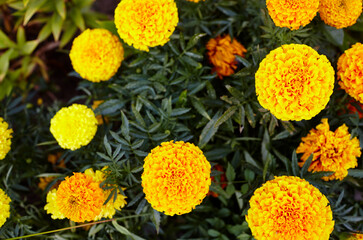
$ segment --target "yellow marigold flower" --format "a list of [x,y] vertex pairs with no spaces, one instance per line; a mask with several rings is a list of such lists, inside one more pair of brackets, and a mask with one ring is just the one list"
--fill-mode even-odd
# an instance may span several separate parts
[[0,156],[0,160],[3,160],[9,151],[10,151],[11,141],[13,131],[12,129],[8,129],[9,125],[8,127],[7,121],[6,123],[3,118],[0,117]]
[[169,41],[169,39],[178,23],[178,10],[174,0],[122,0],[117,7],[115,11],[115,24],[118,30],[120,36],[129,46],[133,45],[134,48],[145,51],[149,51],[149,47],[162,46]]
[[208,51],[207,53],[210,61],[213,65],[213,72],[217,72],[219,78],[221,79],[225,76],[231,76],[237,68],[237,61],[235,55],[239,56],[244,57],[244,53],[247,51],[244,46],[235,39],[232,41],[229,34],[223,37],[219,36],[214,39],[210,39],[207,44],[206,47]]
[[88,108],[84,105],[78,104],[74,104],[69,107],[65,107],[58,111],[55,116],[51,119],[51,123],[50,130],[54,137],[62,148],[67,149],[74,150],[78,149],[83,146],[87,145],[93,138],[97,130],[97,120],[92,110]]
[[59,210],[59,208],[57,204],[57,190],[55,189],[53,189],[48,192],[47,197],[46,199],[47,203],[44,208],[47,212],[49,214],[51,214],[51,218],[54,219],[62,219],[66,218],[63,213]]
[[106,29],[92,29],[94,30],[87,29],[74,39],[71,50],[69,55],[74,69],[83,78],[93,82],[107,81],[116,73],[119,68],[124,57],[124,50],[118,37],[114,35]]
[[[115,201],[114,202],[113,197],[104,205],[102,207],[100,214],[94,218],[94,221],[101,220],[99,219],[106,218],[112,218],[116,212],[116,210],[121,210],[126,204],[127,203],[125,199],[127,198],[126,196],[122,195],[120,191],[117,191],[117,196]],[[102,183],[106,178],[104,171],[108,168],[106,167],[101,170],[101,171],[97,170],[94,173],[93,169],[87,169],[85,172],[86,175],[92,177],[94,182]],[[113,190],[109,189],[107,190],[103,190],[104,197],[105,201],[110,195],[112,191]]]
[[318,189],[311,185],[305,180],[298,177],[288,176],[281,176],[269,181],[268,181],[255,191],[249,202],[250,206],[246,219],[254,237],[257,240],[297,240],[328,240],[331,232],[333,231],[334,225],[332,218],[332,213],[328,200]]
[[100,187],[98,182],[93,181],[93,178],[85,174],[81,173],[74,173],[74,175],[70,177],[66,177],[64,181],[60,184],[56,194],[56,203],[59,210],[66,217],[75,222],[92,221],[95,217],[99,215],[104,202],[105,201],[103,191]]
[[211,174],[211,166],[199,148],[193,144],[180,141],[174,143],[172,141],[165,142],[153,149],[144,160],[144,171],[142,175],[142,185],[146,200],[150,203],[153,208],[168,215],[180,214],[190,213],[195,206],[200,204],[207,194],[211,183],[210,172]]
[[344,124],[335,130],[335,132],[329,130],[328,119],[322,119],[322,123],[317,126],[316,129],[312,129],[307,136],[302,138],[302,141],[296,151],[298,153],[304,153],[301,158],[302,162],[299,163],[301,168],[311,154],[313,154],[313,160],[308,170],[313,172],[326,171],[336,172],[330,176],[323,177],[322,179],[326,181],[337,179],[342,180],[348,173],[348,168],[353,168],[357,166],[357,157],[360,157],[361,153],[359,140],[356,137],[352,139],[348,131],[348,127]]
[[347,50],[342,54],[338,60],[338,64],[337,65],[338,71],[337,73],[339,81],[339,85],[351,96],[361,103],[363,103],[363,45],[360,43],[355,43],[351,48]]
[[0,227],[5,223],[7,218],[10,216],[10,204],[11,200],[1,188],[0,190]]
[[326,56],[320,55],[313,49],[307,45],[297,44],[290,44],[288,45],[283,45],[272,51],[263,59],[255,76],[256,93],[261,106],[271,111],[273,115],[282,120],[293,120],[297,121],[310,119],[324,109],[328,102],[333,91],[334,83],[334,70]]
[[352,234],[347,240],[363,240],[363,234],[355,233],[356,234]]
[[357,20],[361,14],[362,10],[362,0],[320,0],[319,14],[321,18],[326,24],[339,29],[342,28],[348,27],[356,23]]
[[266,3],[269,14],[277,27],[287,27],[293,30],[299,29],[300,26],[304,26],[310,23],[317,13],[319,8],[319,0],[266,0]]

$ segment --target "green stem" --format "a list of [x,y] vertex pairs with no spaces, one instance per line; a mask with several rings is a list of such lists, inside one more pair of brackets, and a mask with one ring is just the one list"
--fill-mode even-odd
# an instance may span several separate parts
[[82,227],[96,225],[96,224],[110,222],[116,220],[122,220],[126,219],[139,217],[151,215],[152,214],[141,214],[139,215],[135,215],[123,217],[111,219],[95,222],[83,224],[81,225],[73,226],[65,228],[58,229],[45,232],[38,233],[17,237],[6,239],[8,240],[12,240],[26,238],[43,235],[58,232],[68,230],[70,230]]

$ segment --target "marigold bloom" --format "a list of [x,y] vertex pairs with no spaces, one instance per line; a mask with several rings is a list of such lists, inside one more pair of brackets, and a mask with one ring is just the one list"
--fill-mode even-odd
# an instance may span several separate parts
[[339,29],[342,28],[348,27],[356,23],[357,20],[361,14],[362,10],[362,0],[320,0],[319,13],[321,18],[326,24]]
[[[126,196],[122,195],[120,191],[117,191],[117,196],[115,201],[114,202],[112,197],[104,206],[103,204],[100,214],[95,217],[94,221],[100,220],[102,218],[112,218],[116,212],[116,210],[121,210],[126,204]],[[108,168],[106,167],[101,170],[101,171],[97,170],[94,173],[93,169],[87,169],[85,172],[86,175],[92,177],[94,181],[99,183],[100,184],[104,181],[106,180],[106,175],[105,177],[104,171]],[[108,190],[103,190],[104,197],[105,201],[110,195],[112,191],[112,189],[106,189]],[[106,186],[104,187],[108,187],[110,186]]]
[[300,26],[304,26],[310,23],[317,13],[319,8],[319,0],[266,0],[266,3],[269,14],[277,27],[287,27],[293,30],[299,29]]
[[8,129],[9,125],[8,127],[7,121],[6,123],[3,118],[0,117],[0,160],[3,160],[7,154],[10,150],[11,144],[11,140],[13,131],[12,129]]
[[[116,200],[113,202],[113,198],[106,203],[108,204],[103,204],[112,192],[111,188],[106,190],[99,187],[101,183],[106,179],[104,172],[107,167],[106,167],[101,171],[97,170],[96,172],[91,169],[87,169],[84,173],[76,173],[70,178],[67,177],[65,181],[62,182],[57,191],[55,188],[49,192],[47,196],[47,203],[45,207],[46,212],[52,215],[52,219],[63,219],[67,217],[73,221],[81,222],[88,221],[96,221],[102,218],[112,218],[115,213],[126,205],[126,196],[123,196],[118,190]],[[77,191],[73,191],[74,187],[78,188]]]
[[334,83],[334,70],[326,56],[318,54],[315,50],[308,46],[300,44],[284,45],[270,52],[260,64],[255,76],[256,93],[261,106],[271,111],[273,115],[282,120],[293,120],[297,121],[310,119],[324,109],[328,102],[333,91]]
[[1,188],[0,190],[0,227],[5,223],[7,218],[10,216],[10,204],[11,200]]
[[153,208],[168,215],[178,214],[179,215],[191,212],[196,205],[200,204],[207,194],[211,183],[210,173],[211,171],[211,166],[199,148],[193,144],[180,141],[176,142],[171,141],[162,143],[152,150],[144,160],[144,171],[142,175],[142,185],[146,200],[150,203]]
[[268,181],[255,191],[249,202],[250,206],[246,219],[254,237],[257,240],[283,240],[328,240],[330,234],[333,230],[334,226],[334,222],[332,219],[332,213],[328,200],[318,189],[311,185],[305,180],[298,177],[288,176],[281,176],[269,181]]
[[360,43],[355,43],[351,48],[347,50],[339,57],[337,66],[338,70],[337,74],[339,80],[339,85],[351,96],[361,103],[363,103],[363,45]]
[[[38,187],[42,190],[44,191],[46,188],[56,177],[40,177],[40,182],[38,183]],[[52,190],[54,187],[55,186],[52,186]]]
[[93,138],[97,130],[97,120],[92,110],[88,108],[84,105],[78,104],[74,104],[69,107],[65,107],[58,111],[55,115],[51,120],[50,130],[54,137],[62,148],[67,149],[74,150],[78,149],[83,146],[87,145]]
[[122,0],[117,7],[115,11],[115,24],[118,30],[120,36],[129,46],[133,45],[134,48],[145,51],[149,51],[149,47],[162,46],[168,41],[178,23],[178,10],[174,0]]
[[74,39],[71,50],[69,55],[74,69],[83,78],[93,82],[107,81],[116,73],[119,68],[124,57],[124,50],[118,37],[114,35],[106,29],[87,29]]
[[301,167],[311,154],[313,154],[313,160],[308,170],[313,172],[326,171],[331,171],[336,172],[332,175],[321,178],[326,181],[337,179],[342,180],[348,173],[348,168],[353,168],[357,166],[357,157],[360,157],[361,153],[359,140],[356,137],[352,139],[348,131],[348,127],[344,124],[333,132],[329,130],[328,119],[322,119],[322,123],[317,126],[316,129],[312,129],[307,136],[302,138],[302,141],[296,151],[298,153],[304,153],[299,164]]
[[347,240],[363,240],[363,234],[355,233],[356,234],[352,234]]
[[244,53],[247,51],[244,46],[235,39],[232,41],[229,35],[225,35],[224,37],[219,36],[214,39],[210,39],[207,44],[206,47],[208,51],[207,53],[210,61],[213,65],[213,72],[217,72],[219,78],[221,79],[225,76],[231,76],[237,68],[237,61],[235,55],[239,56],[244,57]]

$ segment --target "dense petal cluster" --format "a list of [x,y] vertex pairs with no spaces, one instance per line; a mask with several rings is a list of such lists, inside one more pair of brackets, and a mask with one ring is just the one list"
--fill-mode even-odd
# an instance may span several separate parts
[[0,227],[5,223],[7,218],[10,216],[10,204],[11,200],[1,188],[0,190]]
[[363,103],[363,45],[360,43],[355,43],[351,48],[347,50],[339,57],[337,66],[338,70],[337,74],[339,80],[339,85],[351,96],[361,103]]
[[[112,218],[116,212],[116,210],[121,210],[126,204],[126,196],[122,195],[120,191],[117,191],[117,196],[115,200],[113,198],[111,199],[105,204],[102,207],[100,214],[95,217],[94,220],[95,221],[99,220],[103,218]],[[99,171],[100,170],[93,171],[93,169],[87,169],[85,172],[86,175],[92,177],[94,181],[99,183],[99,184],[106,180],[106,175],[105,177],[104,171],[108,168],[106,167]],[[108,199],[112,191],[112,189],[103,189],[104,199]],[[104,186],[107,187],[111,187],[108,185]]]
[[266,0],[266,3],[269,14],[277,27],[287,27],[293,30],[299,29],[300,26],[304,26],[310,23],[317,13],[319,8],[319,0]]
[[97,120],[93,111],[84,105],[78,104],[74,104],[69,107],[65,107],[58,111],[55,115],[51,120],[50,130],[54,137],[62,148],[67,149],[74,150],[78,149],[83,146],[87,145],[93,138],[97,130]]
[[81,222],[90,221],[100,214],[102,206],[105,201],[103,191],[100,187],[98,182],[95,182],[92,177],[82,173],[74,173],[74,175],[70,177],[66,177],[64,181],[61,182],[57,190],[53,190],[48,193],[47,200],[48,204],[44,207],[47,212],[52,214],[52,218],[60,218],[64,217],[76,222]]
[[206,47],[208,51],[207,53],[210,61],[213,65],[213,71],[217,73],[219,78],[221,79],[225,76],[231,76],[237,68],[237,61],[235,55],[239,56],[244,57],[244,55],[247,51],[244,46],[235,39],[232,42],[230,35],[226,35],[223,37],[219,36],[215,38],[210,39],[207,44]]
[[[105,218],[112,218],[115,213],[126,205],[126,196],[122,195],[118,190],[115,202],[113,198],[105,204],[104,203],[109,197],[112,191],[111,189],[104,189],[100,188],[100,184],[106,179],[104,172],[107,167],[106,167],[100,171],[98,170],[87,169],[84,173],[75,173],[73,177],[68,178],[60,184],[58,189],[54,189],[49,192],[47,196],[47,203],[44,209],[50,214],[52,214],[52,219],[61,219],[68,218],[73,221],[79,222],[90,221],[96,221]],[[104,187],[109,187],[108,185]]]
[[0,160],[3,160],[7,154],[10,150],[11,144],[11,140],[13,131],[12,129],[8,129],[8,123],[4,121],[4,119],[0,117]]
[[94,30],[87,29],[74,39],[72,47],[69,55],[74,69],[83,78],[93,82],[107,81],[116,73],[119,68],[124,57],[124,50],[118,37],[114,35],[106,29],[92,29]]
[[255,191],[250,201],[250,207],[246,219],[254,237],[257,240],[297,240],[328,240],[331,233],[334,227],[334,222],[332,219],[332,212],[327,199],[318,189],[311,185],[305,180],[298,177],[288,176],[281,176],[267,182]]
[[357,233],[353,234],[346,240],[363,240],[363,234]]
[[168,42],[178,23],[178,10],[174,0],[122,0],[117,7],[115,11],[115,24],[121,38],[128,44],[139,50],[148,51],[150,47],[161,46]]
[[144,171],[142,175],[142,185],[146,200],[150,203],[152,207],[158,211],[163,212],[167,215],[182,214],[189,213],[195,206],[200,204],[207,194],[211,183],[210,172],[211,174],[211,166],[199,148],[193,144],[180,141],[176,142],[165,142],[153,149],[144,160]]
[[358,19],[362,12],[362,0],[320,0],[319,13],[322,20],[327,24],[338,29],[348,27],[356,23],[357,19]]
[[265,108],[271,111],[273,115],[282,120],[292,120],[299,121],[304,119],[309,120],[320,112],[327,104],[333,91],[334,83],[334,70],[326,56],[320,55],[313,49],[307,45],[297,44],[290,44],[288,45],[283,45],[272,51],[261,62],[255,76],[256,92],[260,104]]
[[324,181],[337,179],[342,180],[348,173],[348,168],[353,168],[357,166],[357,157],[360,157],[361,153],[359,140],[356,137],[352,139],[348,131],[348,127],[344,124],[335,130],[335,132],[329,130],[328,119],[322,119],[322,123],[317,126],[316,129],[312,129],[307,136],[302,138],[302,141],[296,151],[298,153],[303,153],[300,164],[301,167],[311,154],[313,154],[313,160],[308,170],[313,172],[326,171],[336,172],[330,176],[323,177]]

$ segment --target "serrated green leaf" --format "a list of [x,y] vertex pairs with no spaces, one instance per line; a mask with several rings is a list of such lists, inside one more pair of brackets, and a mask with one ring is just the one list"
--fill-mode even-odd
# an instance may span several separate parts
[[363,170],[361,169],[348,169],[348,176],[349,176],[357,178],[361,178],[362,180],[363,176]]
[[37,38],[39,42],[41,42],[48,38],[52,32],[52,22],[50,21],[48,21],[42,28],[39,33]]
[[51,24],[53,36],[55,40],[56,41],[60,40],[59,39],[63,24],[63,19],[56,13],[54,13],[51,19],[52,24]]
[[131,239],[136,240],[145,240],[145,239],[138,236],[130,232],[124,227],[122,226],[117,223],[117,220],[113,220],[112,223],[116,230],[122,234],[123,234],[130,237]]
[[198,98],[194,97],[193,97],[191,102],[193,106],[198,112],[200,114],[204,117],[208,119],[208,120],[212,120],[211,119],[209,115],[206,111],[203,105]]
[[154,209],[153,210],[152,221],[154,224],[156,228],[157,234],[159,234],[160,226],[161,216],[160,218],[160,213]]
[[297,155],[295,149],[292,155],[292,171],[294,176],[299,176],[299,172],[300,170],[298,166],[298,160]]
[[217,131],[219,126],[217,126],[215,125],[217,121],[221,115],[221,113],[222,112],[218,111],[211,120],[207,123],[203,129],[201,134],[199,138],[199,142],[198,145],[201,149],[202,148],[207,144]]
[[259,169],[262,169],[259,165],[252,157],[247,151],[244,151],[244,157],[246,162],[254,166]]
[[121,120],[122,118],[121,132],[125,139],[129,141],[130,141],[129,128],[129,122],[126,116],[123,112],[122,110],[121,112]]
[[216,121],[215,126],[218,127],[230,118],[231,118],[234,113],[235,113],[238,108],[237,106],[233,106],[229,108],[228,108],[218,120]]
[[235,179],[236,175],[235,171],[233,167],[229,162],[227,168],[226,172],[226,176],[228,181],[231,182]]
[[66,10],[65,1],[63,0],[58,0],[54,2],[55,4],[56,9],[60,17],[64,20],[65,20],[66,16]]
[[30,1],[26,8],[26,10],[24,16],[24,20],[23,25],[26,25],[34,14],[45,4],[46,0],[33,0],[31,1]]
[[78,28],[82,31],[86,30],[85,29],[85,24],[84,19],[82,15],[82,14],[79,9],[75,8],[74,8],[70,10],[69,15],[70,15],[72,20]]
[[301,170],[301,173],[300,174],[302,178],[303,178],[306,173],[307,173],[308,169],[310,166],[313,159],[313,154],[311,154],[307,160],[305,162]]
[[104,141],[103,141],[106,151],[109,157],[110,156],[111,158],[112,154],[112,150],[107,138],[107,135],[104,136]]
[[187,45],[186,49],[187,51],[193,47],[198,43],[199,39],[205,36],[207,34],[205,33],[200,33],[193,35],[188,42]]

